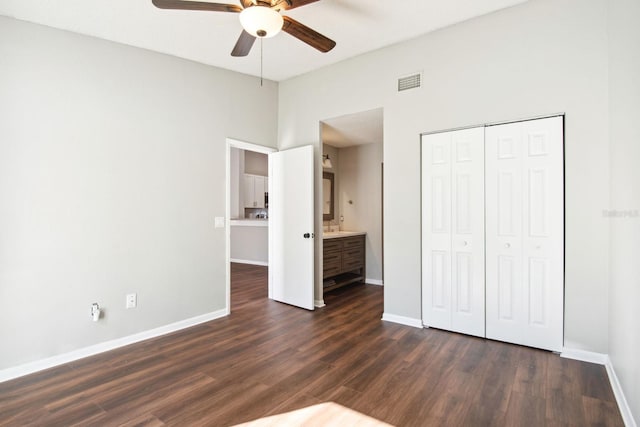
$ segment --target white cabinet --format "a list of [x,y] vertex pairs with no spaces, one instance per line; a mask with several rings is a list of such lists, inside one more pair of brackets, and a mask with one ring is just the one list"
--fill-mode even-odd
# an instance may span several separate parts
[[426,135],[422,139],[422,301],[424,325],[560,352],[563,344],[564,240],[563,117],[542,119]]
[[247,208],[265,208],[265,195],[268,191],[268,178],[263,176],[246,174],[244,176],[244,206]]

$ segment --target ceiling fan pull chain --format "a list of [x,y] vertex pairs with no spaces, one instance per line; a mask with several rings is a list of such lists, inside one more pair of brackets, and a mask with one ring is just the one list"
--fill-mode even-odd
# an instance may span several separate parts
[[260,78],[261,88],[263,85],[263,38],[260,38]]

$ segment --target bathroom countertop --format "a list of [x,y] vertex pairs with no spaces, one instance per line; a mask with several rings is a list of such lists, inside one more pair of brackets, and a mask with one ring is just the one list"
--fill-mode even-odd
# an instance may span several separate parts
[[261,219],[231,219],[230,221],[230,225],[233,226],[237,226],[260,227],[268,227],[268,219],[264,219],[260,218]]
[[323,232],[323,239],[329,239],[336,238],[353,236],[360,235],[364,235],[367,233],[363,231],[337,231],[335,232]]

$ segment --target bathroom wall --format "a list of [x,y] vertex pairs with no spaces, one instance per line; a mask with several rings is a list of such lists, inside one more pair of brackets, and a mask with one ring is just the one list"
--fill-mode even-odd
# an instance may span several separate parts
[[[332,164],[331,168],[323,168],[323,172],[330,172],[334,174],[334,219],[331,224],[341,225],[339,221],[340,216],[339,197],[338,190],[340,187],[340,173],[339,169],[340,161],[340,149],[323,143],[322,148],[322,155],[329,155]],[[326,227],[327,223],[323,221],[323,225]]]
[[338,187],[339,209],[344,219],[340,227],[345,230],[367,232],[366,245],[366,273],[367,283],[376,284],[382,284],[382,157],[382,144],[367,144],[349,147],[340,148],[340,163],[338,168],[340,177],[340,186]]

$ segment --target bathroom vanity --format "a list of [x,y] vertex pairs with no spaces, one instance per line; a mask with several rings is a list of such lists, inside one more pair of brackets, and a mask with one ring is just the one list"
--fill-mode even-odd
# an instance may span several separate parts
[[340,232],[323,233],[323,290],[326,292],[352,283],[365,281],[365,232],[354,232],[338,231]]

